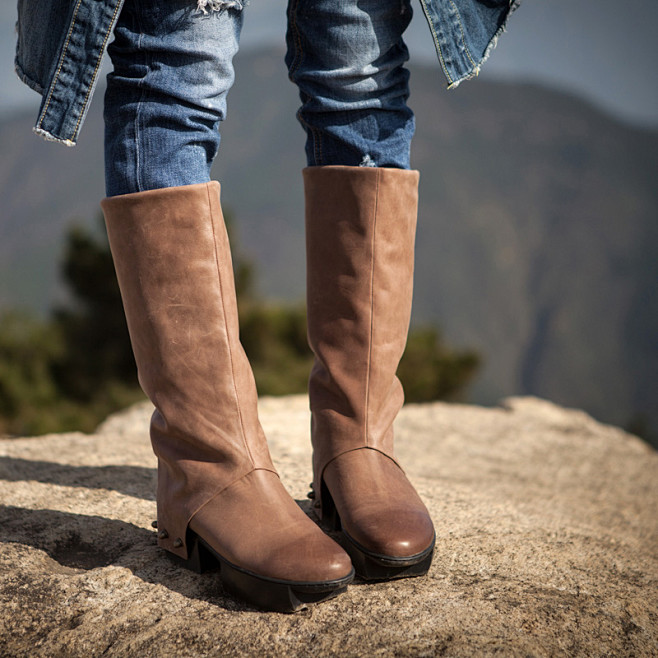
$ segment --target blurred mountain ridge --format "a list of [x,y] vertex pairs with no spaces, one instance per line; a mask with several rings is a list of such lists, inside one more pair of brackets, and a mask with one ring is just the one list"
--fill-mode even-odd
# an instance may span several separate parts
[[[485,358],[485,367],[473,390],[473,401],[486,404],[512,394],[532,394],[584,409],[601,419],[623,425],[658,428],[658,297],[658,210],[658,132],[625,125],[576,97],[533,84],[474,81],[446,93],[437,68],[412,67],[412,104],[419,124],[413,148],[413,166],[421,170],[421,197],[418,235],[414,321],[438,323],[450,343],[476,348]],[[236,62],[237,82],[229,98],[229,116],[222,129],[222,144],[214,175],[221,181],[223,203],[235,213],[241,248],[256,261],[263,297],[302,299],[304,288],[304,250],[301,176],[304,136],[293,116],[299,104],[278,50],[240,53]],[[99,89],[76,150],[45,143],[30,134],[35,112],[10,117],[0,123],[3,156],[0,160],[0,307],[24,306],[44,310],[58,293],[57,266],[65,226],[74,219],[93,224],[103,192],[101,94]]]

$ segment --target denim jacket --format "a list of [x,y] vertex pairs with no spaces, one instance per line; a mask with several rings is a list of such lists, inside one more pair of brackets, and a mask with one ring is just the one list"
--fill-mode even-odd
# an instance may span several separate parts
[[[17,73],[23,82],[41,94],[42,102],[34,131],[45,138],[71,146],[75,145],[95,87],[102,58],[125,0],[48,0],[41,2],[18,0],[18,40],[15,64]],[[477,74],[504,27],[509,16],[521,0],[420,0],[431,31],[439,61],[450,88]]]

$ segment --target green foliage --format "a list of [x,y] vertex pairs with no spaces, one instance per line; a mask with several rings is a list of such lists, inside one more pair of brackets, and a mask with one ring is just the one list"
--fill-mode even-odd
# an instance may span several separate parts
[[[240,305],[241,340],[252,365],[260,395],[280,395],[306,392],[308,376],[313,362],[313,357],[306,340],[306,312],[304,306],[263,305],[252,302]],[[477,372],[480,364],[480,357],[471,350],[455,351],[445,344],[436,328],[425,327],[411,330],[404,355],[397,373],[403,385],[407,402],[425,402],[435,400],[461,401],[465,396],[467,387]]]
[[5,432],[28,430],[39,414],[40,409],[50,407],[57,399],[57,390],[52,373],[52,364],[62,351],[60,337],[51,328],[29,315],[15,312],[6,312],[0,318],[0,431]]
[[471,350],[456,351],[446,345],[435,327],[424,327],[410,332],[405,352],[399,366],[397,374],[403,384],[406,402],[425,402],[435,400],[446,400],[451,401],[462,400],[465,396],[467,386],[472,380],[480,365],[480,358],[477,353]]
[[252,301],[240,304],[241,341],[252,365],[259,393],[265,395],[280,395],[306,392],[308,377],[314,359],[306,341],[306,315],[304,306],[264,305]]
[[[72,227],[67,234],[62,273],[72,297],[72,304],[56,309],[46,322],[19,313],[6,313],[0,317],[0,432],[23,435],[72,430],[92,431],[106,415],[144,397],[137,384],[136,371],[110,251],[104,231],[98,236],[80,227]],[[252,365],[260,394],[277,395],[305,392],[313,357],[306,340],[307,326],[304,305],[264,304],[255,293],[255,273],[252,263],[236,252],[237,239],[233,235],[234,271],[239,302],[241,340]],[[425,401],[437,399],[460,399],[478,368],[479,358],[471,351],[456,352],[445,345],[436,329],[426,328],[412,332],[398,372],[405,388],[407,401]],[[231,234],[231,215],[226,214],[227,225]]]
[[55,310],[46,322],[24,314],[6,313],[0,318],[0,432],[23,435],[74,430],[92,431],[108,414],[144,397],[139,388],[117,282],[107,241],[103,234],[99,237],[80,227],[73,227],[68,231],[61,273],[73,298],[73,304]]
[[101,218],[99,222],[103,232],[101,238],[94,237],[89,231],[77,226],[70,229],[67,236],[62,273],[75,302],[71,307],[55,309],[53,322],[58,328],[64,343],[63,353],[55,365],[55,374],[59,387],[67,397],[83,402],[92,402],[107,395],[108,387],[120,385],[130,388],[138,388],[136,370],[112,259]]
[[66,339],[56,321],[43,321],[29,315],[15,312],[7,312],[0,316],[0,434],[31,435],[73,430],[92,431],[109,412],[126,406],[142,396],[138,389],[115,382],[108,382],[93,398],[79,399],[69,393],[59,381],[56,372],[66,360]]

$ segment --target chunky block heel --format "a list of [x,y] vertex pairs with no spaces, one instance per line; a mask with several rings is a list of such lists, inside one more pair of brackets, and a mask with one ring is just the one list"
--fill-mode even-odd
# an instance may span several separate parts
[[181,557],[168,551],[167,552],[168,557],[177,564],[195,572],[195,573],[200,574],[210,571],[221,569],[221,563],[215,556],[195,534],[188,530],[188,537],[189,555],[187,559]]
[[171,559],[181,566],[199,573],[219,569],[221,581],[225,591],[232,596],[242,600],[255,607],[264,610],[285,613],[290,613],[300,610],[310,604],[322,602],[345,592],[348,586],[354,579],[354,570],[345,578],[329,581],[312,583],[288,581],[265,577],[252,573],[233,564],[224,558],[193,532],[189,530],[188,539],[190,548],[188,560],[167,552]]
[[323,480],[321,480],[320,493],[320,509],[322,521],[327,528],[332,531],[341,531],[342,527],[339,515],[331,495]]
[[222,567],[222,583],[229,593],[244,600],[261,609],[285,613],[291,613],[303,608],[310,604],[322,602],[345,592],[349,584],[354,578],[354,573],[342,580],[323,583],[298,583],[273,579],[267,579],[238,568],[224,561]]

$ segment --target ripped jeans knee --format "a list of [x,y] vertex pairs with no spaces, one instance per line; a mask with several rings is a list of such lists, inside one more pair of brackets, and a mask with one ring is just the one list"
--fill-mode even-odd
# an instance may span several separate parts
[[205,14],[209,12],[220,12],[229,9],[233,9],[242,10],[246,4],[246,0],[198,0],[197,4],[197,8]]

